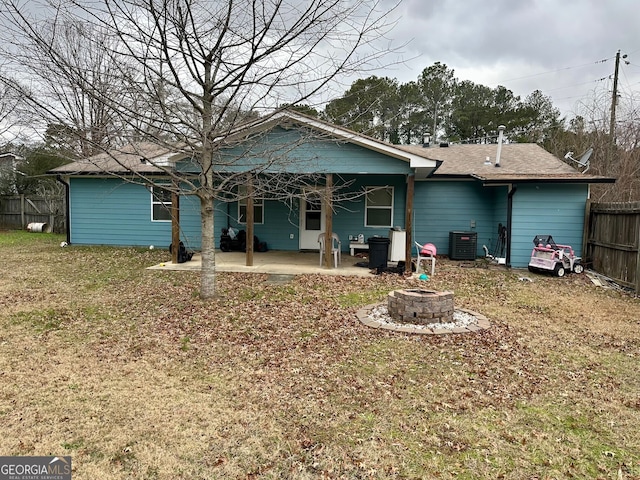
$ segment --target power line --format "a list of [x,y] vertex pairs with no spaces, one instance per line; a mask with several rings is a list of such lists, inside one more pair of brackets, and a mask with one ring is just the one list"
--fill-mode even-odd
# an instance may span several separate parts
[[596,83],[610,79],[608,78],[610,77],[606,76],[598,79],[586,82],[559,87],[550,90],[546,90],[545,93],[561,90],[578,86]]
[[510,79],[497,83],[504,83],[512,81],[531,78],[548,74],[584,67],[606,62],[612,60],[614,57],[604,59],[579,65],[566,67],[558,69],[529,75]]

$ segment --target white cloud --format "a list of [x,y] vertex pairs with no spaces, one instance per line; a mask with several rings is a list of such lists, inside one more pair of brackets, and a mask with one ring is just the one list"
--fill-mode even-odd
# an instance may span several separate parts
[[637,27],[638,9],[635,0],[612,0],[605,2],[594,0],[517,0],[440,0],[426,2],[422,0],[404,0],[397,11],[400,18],[397,26],[389,35],[398,44],[410,41],[403,57],[414,59],[401,66],[379,70],[376,74],[394,77],[403,82],[415,80],[423,69],[438,61],[455,70],[456,77],[491,87],[502,85],[523,98],[536,89],[549,96],[562,113],[573,117],[577,102],[585,102],[594,97],[594,89],[601,95],[611,90],[616,51],[620,49],[630,63],[621,62],[619,84],[621,103],[640,90],[640,31]]

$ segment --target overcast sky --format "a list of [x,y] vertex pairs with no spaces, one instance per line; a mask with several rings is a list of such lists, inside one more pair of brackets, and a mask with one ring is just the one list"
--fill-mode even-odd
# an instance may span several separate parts
[[[423,70],[438,61],[453,69],[458,80],[468,80],[493,88],[501,84],[523,99],[534,90],[541,90],[565,116],[570,118],[579,113],[592,120],[584,106],[593,107],[595,99],[600,99],[601,118],[608,119],[616,52],[628,56],[620,61],[618,118],[640,118],[640,2],[636,0],[379,0],[384,11],[399,2],[398,8],[389,14],[389,19],[397,19],[397,24],[384,40],[398,46],[406,44],[402,49],[402,57],[386,58],[388,63],[404,59],[402,63],[359,75],[360,79],[372,74],[394,78],[403,83],[417,79]],[[343,83],[335,93],[348,89],[349,85]],[[26,0],[25,5],[38,4]]]
[[583,111],[580,103],[591,105],[598,95],[610,105],[616,52],[628,55],[620,64],[618,89],[621,95],[619,105],[622,114],[627,114],[632,96],[640,97],[640,3],[634,0],[403,0],[396,14],[399,18],[397,25],[389,35],[396,44],[411,42],[404,49],[405,65],[377,71],[376,75],[394,77],[402,83],[416,79],[423,69],[439,61],[455,71],[456,78],[492,87],[502,85],[523,98],[536,89],[551,97],[554,105],[570,118]]

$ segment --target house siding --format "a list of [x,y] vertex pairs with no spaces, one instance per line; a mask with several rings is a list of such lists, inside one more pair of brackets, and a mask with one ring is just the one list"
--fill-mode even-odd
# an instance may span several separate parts
[[[166,248],[171,242],[171,222],[155,222],[151,220],[151,194],[144,185],[124,182],[115,178],[70,178],[70,207],[71,243],[83,245],[147,246],[154,245]],[[182,236],[187,244],[196,243],[199,248],[200,231],[199,226],[199,206],[194,215],[192,206],[195,199],[182,197],[181,202],[181,220]]]
[[[200,213],[201,207],[199,198],[193,195],[180,197],[180,238],[188,249],[197,250],[201,249],[201,218]],[[169,238],[167,246],[172,242]]]
[[[151,221],[151,198],[149,190],[143,185],[124,182],[115,178],[100,178],[72,177],[70,181],[70,201],[71,243],[81,245],[146,246],[153,245],[166,249],[171,242],[171,223]],[[254,225],[254,234],[271,249],[296,251],[299,247],[299,202],[295,201],[293,211],[285,203],[274,201],[264,201],[264,223]],[[388,236],[388,228],[364,227],[365,207],[364,195],[351,200],[336,203],[332,230],[342,238],[343,251],[348,251],[348,236],[363,233],[366,239],[375,235]],[[343,193],[348,192],[351,196],[369,186],[394,186],[393,225],[404,226],[406,194],[406,177],[402,175],[373,175],[361,176],[345,175],[336,180],[336,184],[349,184]],[[201,224],[199,199],[194,196],[181,196],[180,201],[180,237],[187,247],[194,250],[201,249]],[[221,229],[230,226],[239,229],[246,229],[246,225],[237,222],[237,203],[215,202],[214,233],[216,246],[219,246]]]
[[[378,186],[390,186],[394,188],[393,214],[393,226],[400,226],[404,229],[405,219],[406,193],[406,176],[402,175],[342,175],[338,178],[334,178],[334,186],[347,185],[344,190],[339,190],[338,195],[345,194],[352,199],[335,203],[332,224],[332,229],[341,239],[343,251],[348,251],[349,235],[356,236],[361,233],[367,238],[377,235],[387,237],[389,233],[389,227],[365,227],[365,199],[363,195],[356,195],[357,192],[363,192],[365,187]],[[282,202],[266,201],[264,208],[264,224],[254,224],[254,232],[260,241],[266,242],[269,249],[284,250],[299,250],[299,200],[295,200],[293,210]],[[230,226],[238,229],[245,229],[246,225],[237,223],[237,202],[232,202],[227,205],[219,205],[216,214],[217,222],[221,228]],[[216,241],[219,242],[219,233]],[[293,233],[294,239],[290,238]]]
[[386,155],[354,144],[342,142],[332,139],[324,139],[311,135],[306,136],[298,130],[288,130],[278,127],[243,148],[237,147],[219,152],[219,171],[238,172],[246,171],[247,165],[263,165],[273,162],[273,167],[265,169],[269,172],[309,174],[325,173],[352,174],[364,173],[371,174],[411,174],[409,162],[404,160],[392,158]]
[[[254,233],[261,242],[266,242],[269,249],[292,251],[297,250],[299,245],[298,232],[299,215],[297,209],[292,211],[284,203],[277,201],[265,201],[263,210],[264,216],[264,224],[254,224]],[[215,213],[216,231],[216,246],[219,246],[219,236],[222,228],[232,227],[239,230],[246,230],[246,224],[237,222],[238,212],[237,201],[223,204],[219,203]],[[289,238],[292,233],[294,238]]]
[[[506,201],[499,198],[504,193],[502,189],[488,188],[474,181],[425,181],[416,183],[415,188],[413,230],[413,239],[420,243],[433,243],[436,247],[439,254],[449,255],[449,231],[472,231],[477,233],[477,250],[476,255],[484,256],[482,244],[490,245],[495,244],[497,237],[497,224],[494,220],[498,217],[494,210],[496,202],[503,208],[506,216]],[[475,227],[471,226],[475,221]]]
[[[149,190],[144,185],[127,183],[114,178],[83,178],[70,178],[70,209],[71,243],[83,245],[144,246],[153,245],[166,249],[171,241],[171,222],[151,222],[151,203]],[[477,256],[484,256],[483,244],[492,254],[498,239],[498,223],[507,224],[507,187],[484,187],[478,182],[450,181],[422,181],[415,184],[413,238],[420,243],[435,243],[439,254],[449,254],[449,231],[473,231],[477,233]],[[512,204],[511,246],[511,267],[526,267],[529,261],[533,236],[548,233],[559,243],[572,245],[577,255],[581,255],[585,203],[588,193],[588,185],[542,184],[517,185]],[[296,251],[299,247],[298,225],[299,213],[297,206],[292,210],[282,202],[266,201],[264,209],[264,224],[255,224],[255,234],[272,249]],[[367,238],[377,235],[387,237],[390,229],[364,227],[365,199],[361,196],[335,205],[332,229],[341,237],[343,251],[348,251],[348,236],[362,234]],[[361,191],[365,186],[394,186],[393,226],[405,227],[406,181],[405,175],[341,175],[335,183],[352,182],[348,188],[351,192]],[[200,203],[196,196],[182,196],[180,202],[181,238],[189,248],[196,250],[201,248]],[[246,228],[236,222],[237,204],[215,204],[215,239],[218,246],[221,228],[229,226]]]
[[[376,236],[389,237],[389,227],[365,227],[365,198],[363,194],[355,198],[337,205],[333,220],[333,231],[339,234],[342,240],[343,248],[348,250],[348,236],[363,234],[366,240],[370,237]],[[406,176],[400,175],[368,175],[366,176],[343,177],[345,181],[354,181],[351,187],[352,191],[363,192],[366,187],[390,186],[394,188],[392,227],[397,225],[404,229],[405,223],[406,199]]]
[[524,267],[528,265],[533,245],[532,240],[537,235],[551,235],[556,243],[571,245],[578,256],[582,255],[582,245],[585,203],[588,196],[588,185],[554,184],[528,184],[517,186],[517,190],[513,196],[511,256],[511,266],[516,267]]

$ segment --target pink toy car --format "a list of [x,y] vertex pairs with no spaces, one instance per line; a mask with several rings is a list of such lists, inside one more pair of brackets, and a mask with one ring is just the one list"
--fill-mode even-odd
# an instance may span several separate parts
[[583,272],[584,268],[581,262],[581,257],[576,257],[571,246],[556,244],[550,235],[540,235],[533,238],[534,247],[528,267],[529,271],[541,273],[544,272],[550,272],[559,277],[564,276],[566,272],[573,272],[579,274]]

